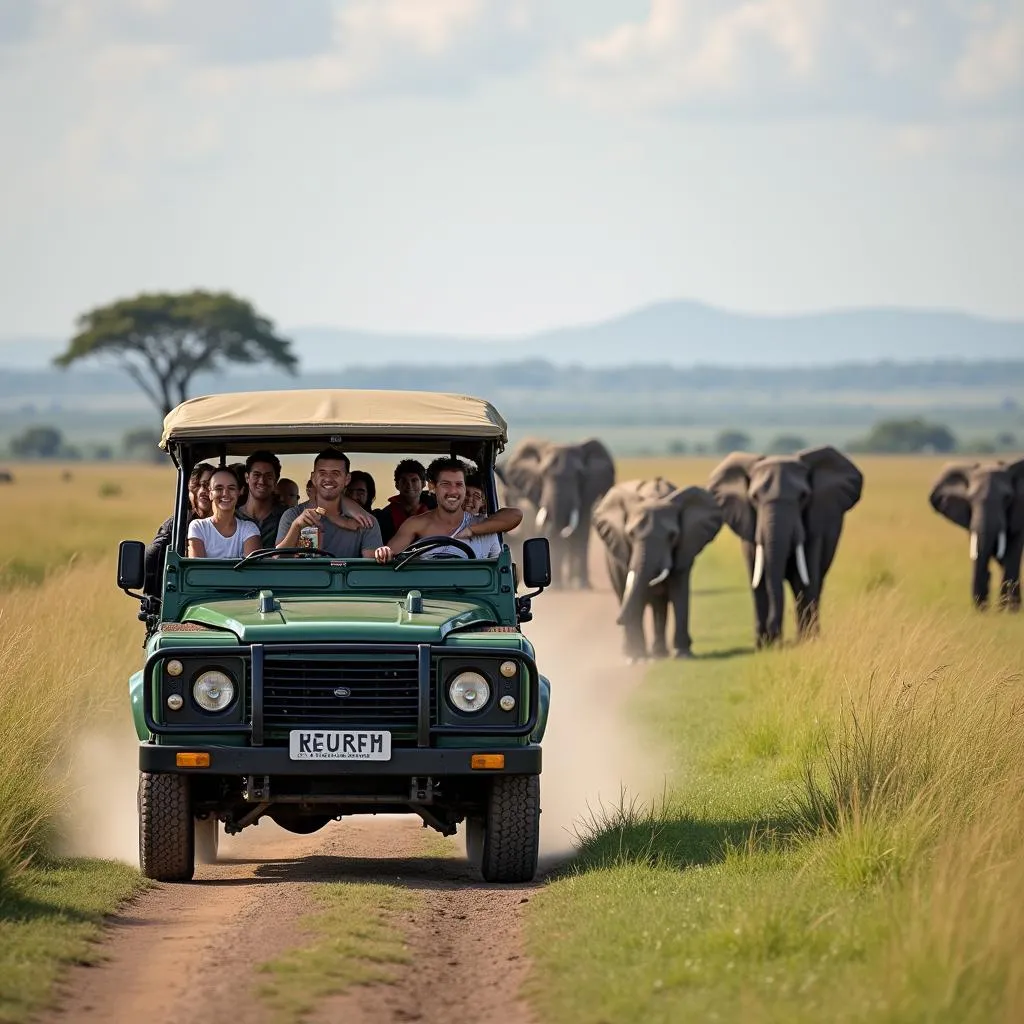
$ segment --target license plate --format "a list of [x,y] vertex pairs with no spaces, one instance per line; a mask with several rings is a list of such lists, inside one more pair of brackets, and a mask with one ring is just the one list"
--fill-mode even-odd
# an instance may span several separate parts
[[289,738],[290,758],[294,760],[357,760],[386,761],[391,759],[391,735],[389,731],[365,730],[291,730]]

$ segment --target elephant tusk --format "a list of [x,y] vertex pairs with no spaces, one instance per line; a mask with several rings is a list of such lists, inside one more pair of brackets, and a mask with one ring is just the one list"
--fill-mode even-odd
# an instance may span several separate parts
[[570,516],[569,523],[560,533],[562,537],[567,538],[571,536],[578,527],[580,518],[579,510],[574,508]]
[[628,602],[635,586],[636,579],[636,575],[635,571],[630,570],[627,574],[621,602],[623,606]]
[[535,522],[538,529],[542,529],[547,518],[548,514],[547,507],[542,506],[537,513]]
[[979,543],[978,534],[976,531],[972,531],[970,537],[970,560],[975,563],[978,559],[979,553]]
[[802,582],[805,587],[809,587],[811,582],[806,559],[805,549],[803,544],[796,545],[796,564],[798,573]]
[[995,556],[997,561],[1002,562],[1006,551],[1007,536],[1005,530],[999,532],[997,542],[996,554]]
[[752,589],[756,590],[760,585],[762,581],[764,570],[764,548],[762,544],[757,544],[755,552],[754,564],[751,585]]
[[661,571],[653,578],[649,581],[649,586],[652,587],[656,586],[664,581],[668,576],[670,572],[670,568],[666,568]]

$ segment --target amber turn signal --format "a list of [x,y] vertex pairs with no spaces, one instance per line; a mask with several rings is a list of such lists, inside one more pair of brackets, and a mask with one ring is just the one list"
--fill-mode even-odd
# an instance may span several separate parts
[[210,766],[210,754],[203,752],[178,752],[176,755],[176,767],[193,768],[204,768]]
[[471,769],[503,769],[505,765],[505,754],[473,754],[471,757]]

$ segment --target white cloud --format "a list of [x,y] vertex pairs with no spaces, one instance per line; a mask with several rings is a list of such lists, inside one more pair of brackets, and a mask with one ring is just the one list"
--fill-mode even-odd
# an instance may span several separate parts
[[646,18],[621,25],[600,36],[583,42],[557,65],[554,78],[561,92],[599,106],[622,109],[657,109],[750,114],[788,114],[854,112],[911,120],[946,110],[989,109],[1019,103],[1024,63],[1024,0],[982,4],[970,0],[756,0],[652,0]]
[[954,94],[966,101],[991,99],[1015,94],[1018,101],[1024,81],[1024,0],[1018,0],[998,16],[991,12],[988,18],[980,19],[968,39],[965,51],[955,67],[953,78]]

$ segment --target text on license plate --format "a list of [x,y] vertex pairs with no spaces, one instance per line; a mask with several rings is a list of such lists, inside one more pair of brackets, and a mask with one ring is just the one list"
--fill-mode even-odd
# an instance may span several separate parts
[[359,760],[386,761],[391,759],[391,735],[389,731],[369,730],[292,730],[289,737],[290,759]]

